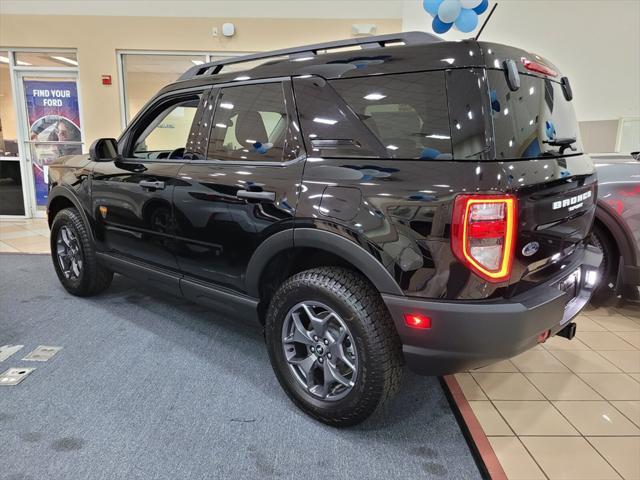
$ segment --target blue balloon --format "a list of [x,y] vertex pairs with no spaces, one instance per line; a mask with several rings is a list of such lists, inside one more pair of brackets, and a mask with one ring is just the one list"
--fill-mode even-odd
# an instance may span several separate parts
[[473,10],[463,9],[458,17],[455,22],[456,28],[462,32],[467,33],[471,32],[477,27],[478,23],[478,16]]
[[432,148],[426,148],[421,151],[420,159],[436,159],[441,153],[439,150]]
[[440,6],[438,10],[438,15],[442,21],[446,23],[450,23],[455,22],[462,10],[461,5],[459,0],[444,0]]
[[443,0],[423,0],[423,8],[434,17],[438,14],[438,9]]
[[491,90],[490,93],[490,99],[493,112],[494,111],[499,113],[501,110],[501,105],[498,99],[497,93],[496,90]]
[[432,27],[435,33],[442,34],[447,32],[451,28],[453,24],[451,23],[446,23],[442,22],[438,16],[435,16],[432,23]]
[[554,124],[550,121],[546,121],[545,124],[545,133],[547,137],[547,139],[551,140],[555,139],[557,134],[556,131]]
[[474,12],[479,15],[483,13],[487,10],[489,4],[488,0],[483,0],[482,3],[473,9]]

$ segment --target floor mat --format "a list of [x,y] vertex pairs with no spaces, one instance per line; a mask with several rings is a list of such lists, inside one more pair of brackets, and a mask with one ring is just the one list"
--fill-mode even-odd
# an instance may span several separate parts
[[[0,373],[11,367],[37,367],[20,385],[0,387],[0,479],[35,478],[101,479],[308,478],[319,477],[337,479],[441,478],[480,479],[480,474],[437,379],[407,374],[401,392],[384,410],[357,427],[339,430],[325,426],[305,416],[286,397],[273,375],[260,331],[225,319],[202,307],[143,287],[122,276],[116,276],[110,289],[97,298],[74,298],[60,287],[48,256],[0,255],[0,344],[23,344],[24,348],[0,364]],[[48,362],[29,362],[21,360],[40,344],[64,347]]]

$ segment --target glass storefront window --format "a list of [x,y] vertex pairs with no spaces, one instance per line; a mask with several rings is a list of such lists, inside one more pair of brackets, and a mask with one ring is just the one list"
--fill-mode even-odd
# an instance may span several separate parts
[[152,96],[156,94],[161,88],[174,81],[187,70],[195,65],[200,65],[207,61],[206,55],[133,54],[122,54],[122,66],[124,81],[126,119],[127,123],[133,118]]
[[25,211],[21,170],[21,164],[18,149],[16,117],[10,74],[9,59],[10,54],[6,51],[0,51],[0,215],[24,215]]
[[18,157],[17,126],[17,118],[13,98],[9,62],[9,53],[5,51],[0,51],[0,157]]
[[44,52],[16,52],[15,54],[16,66],[41,67],[77,67],[78,65],[76,54],[75,52],[59,52],[48,51]]

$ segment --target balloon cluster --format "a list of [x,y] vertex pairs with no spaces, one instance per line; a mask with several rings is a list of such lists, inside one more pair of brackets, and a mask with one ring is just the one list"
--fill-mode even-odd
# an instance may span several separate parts
[[273,147],[273,143],[262,143],[258,141],[252,145],[255,151],[261,154],[265,154],[266,153]]
[[423,0],[424,9],[434,17],[432,27],[435,33],[442,34],[450,30],[454,24],[459,31],[466,33],[472,32],[478,26],[478,16],[486,11],[488,7],[488,0]]

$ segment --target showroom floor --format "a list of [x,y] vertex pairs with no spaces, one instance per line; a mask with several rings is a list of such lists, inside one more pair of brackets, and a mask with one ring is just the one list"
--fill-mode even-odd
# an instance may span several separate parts
[[49,231],[46,218],[20,220],[16,219],[6,220],[0,220],[0,253],[4,253],[8,252],[15,253],[44,253],[49,252]]
[[[576,339],[552,338],[543,345],[512,359],[485,368],[455,376],[508,479],[640,479],[640,307],[622,303],[616,306],[587,310],[579,318]],[[200,318],[205,310],[195,306],[181,306],[188,311],[182,316],[173,303],[166,304],[163,296],[148,292],[133,294],[125,290],[134,286],[119,278],[101,303],[91,299],[86,307],[98,308],[104,320],[114,322],[104,332],[97,332],[87,326],[67,332],[68,324],[57,316],[52,326],[53,334],[38,338],[38,321],[26,321],[32,313],[25,313],[26,330],[14,328],[7,342],[0,333],[0,343],[26,343],[30,348],[42,343],[60,343],[62,338],[70,338],[66,351],[85,334],[93,340],[81,348],[113,358],[121,345],[99,345],[113,334],[127,343],[133,340],[120,331],[147,329],[153,337],[160,336],[165,339],[157,344],[144,335],[137,340],[150,345],[153,350],[166,348],[175,355],[176,347],[163,332],[163,328],[180,328],[196,332],[213,328]],[[438,415],[446,418],[433,424],[435,417],[422,410],[410,421],[391,425],[390,439],[399,449],[391,457],[369,458],[385,471],[388,461],[398,469],[403,461],[413,465],[421,461],[423,471],[448,478],[476,478],[478,474],[464,453],[459,433],[450,421],[450,413],[439,396],[433,393],[436,386],[432,380],[412,376],[412,383],[422,385],[439,405]],[[0,252],[46,253],[48,248],[46,220],[0,221]],[[71,299],[58,286],[46,259],[36,256],[48,273],[34,280],[42,286],[16,293],[32,297],[35,309],[39,300],[61,297],[73,308],[72,319],[86,308],[81,300]],[[208,364],[180,365],[187,373],[178,373],[175,366],[162,360],[155,374],[172,381],[178,379],[185,390],[197,389],[195,395],[205,393],[188,380],[205,375]],[[124,385],[135,389],[137,385],[158,385],[148,357],[132,367],[144,369],[138,376],[125,371]],[[155,430],[149,426],[147,433],[152,436],[173,423],[171,408],[160,406],[149,421],[156,422]],[[302,427],[327,435],[334,432],[308,423],[305,418],[296,415],[287,429]],[[397,405],[423,403],[423,389],[415,389],[402,395]],[[336,434],[331,440],[358,451],[358,434]],[[255,423],[256,413],[238,412],[238,404],[224,404],[230,415]],[[363,441],[370,449],[391,420],[384,420],[372,429],[377,433]],[[281,410],[287,399],[279,393],[269,393],[264,401],[274,409],[274,398]],[[28,256],[0,256],[0,270],[5,271],[15,262]],[[261,435],[285,434],[268,419]],[[155,324],[150,318],[130,320],[131,312],[158,317]],[[127,396],[114,379],[108,378],[109,387],[118,390],[121,399]],[[220,332],[199,340],[209,348]],[[251,393],[233,384],[230,396]],[[210,411],[217,405],[215,400],[205,399],[205,407]],[[264,453],[255,457],[268,463],[274,458]],[[265,394],[267,380],[260,377],[261,396]],[[26,398],[16,398],[16,405],[33,400],[28,393]],[[94,392],[97,384],[90,382],[84,385]],[[25,379],[25,386],[36,382],[37,378]],[[77,357],[78,364],[85,365],[87,358]],[[454,461],[459,465],[459,471],[450,471]],[[149,299],[161,305],[144,306]],[[191,327],[183,317],[193,317]],[[238,357],[239,350],[225,353]],[[83,375],[82,368],[76,367],[76,374]],[[265,377],[271,374],[261,365]],[[155,440],[171,444],[171,439]],[[410,445],[408,449],[400,448],[405,442]],[[132,354],[126,348],[121,355]],[[301,441],[294,433],[292,440]],[[35,274],[33,267],[24,267]],[[415,458],[422,451],[424,458]]]
[[[407,374],[402,390],[386,407],[360,426],[339,430],[316,422],[299,411],[285,395],[272,372],[260,329],[221,319],[208,309],[145,287],[122,276],[116,276],[110,289],[96,298],[74,298],[60,287],[47,255],[0,254],[0,345],[25,345],[0,363],[0,373],[9,368],[37,368],[17,386],[0,386],[0,479],[52,478],[131,479],[139,478],[170,479],[360,478],[364,479],[417,478],[481,479],[481,475],[438,379]],[[48,361],[40,362],[22,360],[39,345],[63,348]]]
[[474,371],[455,375],[460,385],[509,479],[607,479],[611,478],[640,479],[640,307],[627,305],[619,308],[612,307],[586,310],[577,320],[578,328],[576,337],[571,341],[558,337],[552,338],[542,345],[511,359]]

